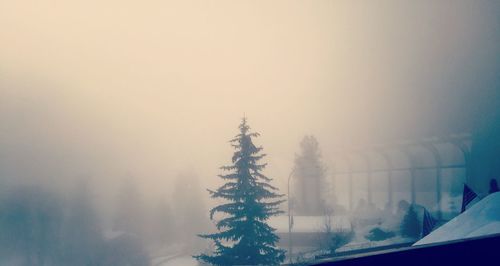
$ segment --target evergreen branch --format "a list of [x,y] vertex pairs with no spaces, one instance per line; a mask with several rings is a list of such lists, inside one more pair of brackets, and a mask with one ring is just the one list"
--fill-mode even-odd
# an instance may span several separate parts
[[234,174],[220,175],[220,174],[217,176],[223,179],[238,179],[238,175],[233,173]]
[[[268,188],[272,190],[277,190],[279,189],[267,183],[263,182],[258,182],[257,180],[256,185],[263,187]],[[280,196],[282,196],[281,194]]]
[[215,213],[220,212],[224,213],[233,214],[238,211],[241,211],[244,207],[242,203],[238,202],[233,202],[235,203],[231,203],[220,205],[215,207],[210,210],[210,219],[213,220],[213,217]]
[[233,165],[234,166],[223,166],[219,168],[226,171],[227,171],[236,169],[237,167]]
[[264,180],[268,182],[272,181],[272,179],[267,177],[267,176],[264,175],[257,171],[254,171],[254,175],[258,176],[258,177],[263,179]]

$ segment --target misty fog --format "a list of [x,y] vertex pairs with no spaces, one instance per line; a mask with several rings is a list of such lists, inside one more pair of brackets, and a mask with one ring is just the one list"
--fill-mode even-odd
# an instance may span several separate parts
[[500,116],[500,3],[492,1],[384,1],[380,3],[349,1],[282,1],[266,2],[244,1],[139,1],[1,1],[0,6],[0,196],[7,207],[9,201],[22,202],[27,207],[42,203],[66,224],[78,223],[80,218],[70,218],[89,211],[94,219],[83,234],[89,236],[96,227],[105,232],[127,231],[139,236],[141,241],[157,247],[167,243],[185,243],[186,249],[201,250],[205,244],[195,235],[214,228],[207,211],[217,203],[210,199],[206,190],[220,186],[220,166],[230,163],[232,151],[228,141],[237,134],[240,118],[247,117],[252,129],[262,135],[255,142],[263,146],[268,166],[265,171],[282,193],[286,194],[287,180],[304,136],[313,135],[317,138],[329,180],[338,198],[346,199],[346,192],[333,178],[336,151],[349,147],[462,133],[498,135]]

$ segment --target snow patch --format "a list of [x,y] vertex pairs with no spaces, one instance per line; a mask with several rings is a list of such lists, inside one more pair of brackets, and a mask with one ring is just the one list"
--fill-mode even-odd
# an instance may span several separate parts
[[[324,230],[327,217],[323,216],[293,216],[293,221],[292,232],[297,233],[313,233],[320,232]],[[350,220],[348,216],[330,216],[330,225],[333,230],[351,230],[351,225]],[[277,230],[277,233],[288,233],[288,216],[276,216],[269,219],[269,225]]]
[[179,257],[169,260],[158,265],[159,266],[198,266],[199,264],[197,260],[191,257],[185,256],[181,257]]
[[500,233],[500,193],[494,193],[489,195],[447,223],[437,229],[413,245],[420,245],[455,240],[488,235],[498,233]]

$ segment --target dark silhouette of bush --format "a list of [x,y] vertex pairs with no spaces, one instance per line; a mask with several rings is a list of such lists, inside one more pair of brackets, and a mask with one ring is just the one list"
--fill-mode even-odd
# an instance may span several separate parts
[[411,205],[408,209],[408,210],[404,217],[400,227],[402,236],[417,239],[420,237],[421,233],[421,228],[420,223],[413,205]]
[[390,231],[385,231],[380,228],[377,227],[369,231],[369,233],[364,237],[367,239],[371,241],[381,241],[386,239],[391,238],[395,236],[395,233]]

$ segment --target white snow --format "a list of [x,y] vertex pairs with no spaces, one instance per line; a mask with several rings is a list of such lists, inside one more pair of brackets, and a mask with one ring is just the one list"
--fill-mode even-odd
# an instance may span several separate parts
[[468,237],[475,237],[492,234],[500,234],[500,221],[496,221],[483,226],[477,229],[468,235]]
[[500,233],[500,193],[496,193],[489,195],[447,223],[437,229],[413,245],[420,245],[468,238]]
[[[319,232],[325,229],[325,224],[327,220],[325,216],[293,216],[293,223],[292,232],[311,233]],[[334,230],[350,230],[351,226],[350,221],[348,216],[331,216],[330,221],[331,228]],[[276,216],[269,219],[269,225],[274,228],[277,229],[277,233],[288,233],[288,216]]]
[[400,244],[409,242],[413,242],[412,239],[399,236],[395,236],[395,237],[380,241],[367,241],[365,238],[364,241],[356,242],[354,241],[348,244],[337,249],[336,248],[336,252],[342,252],[355,250],[368,248],[379,247],[387,246],[395,244]]
[[181,257],[177,257],[166,261],[160,264],[157,265],[159,266],[199,266],[199,264],[197,260],[191,257],[187,256],[183,256]]
[[169,256],[156,257],[151,259],[151,264],[152,266],[163,265],[169,261],[179,256],[177,255],[167,255]]

